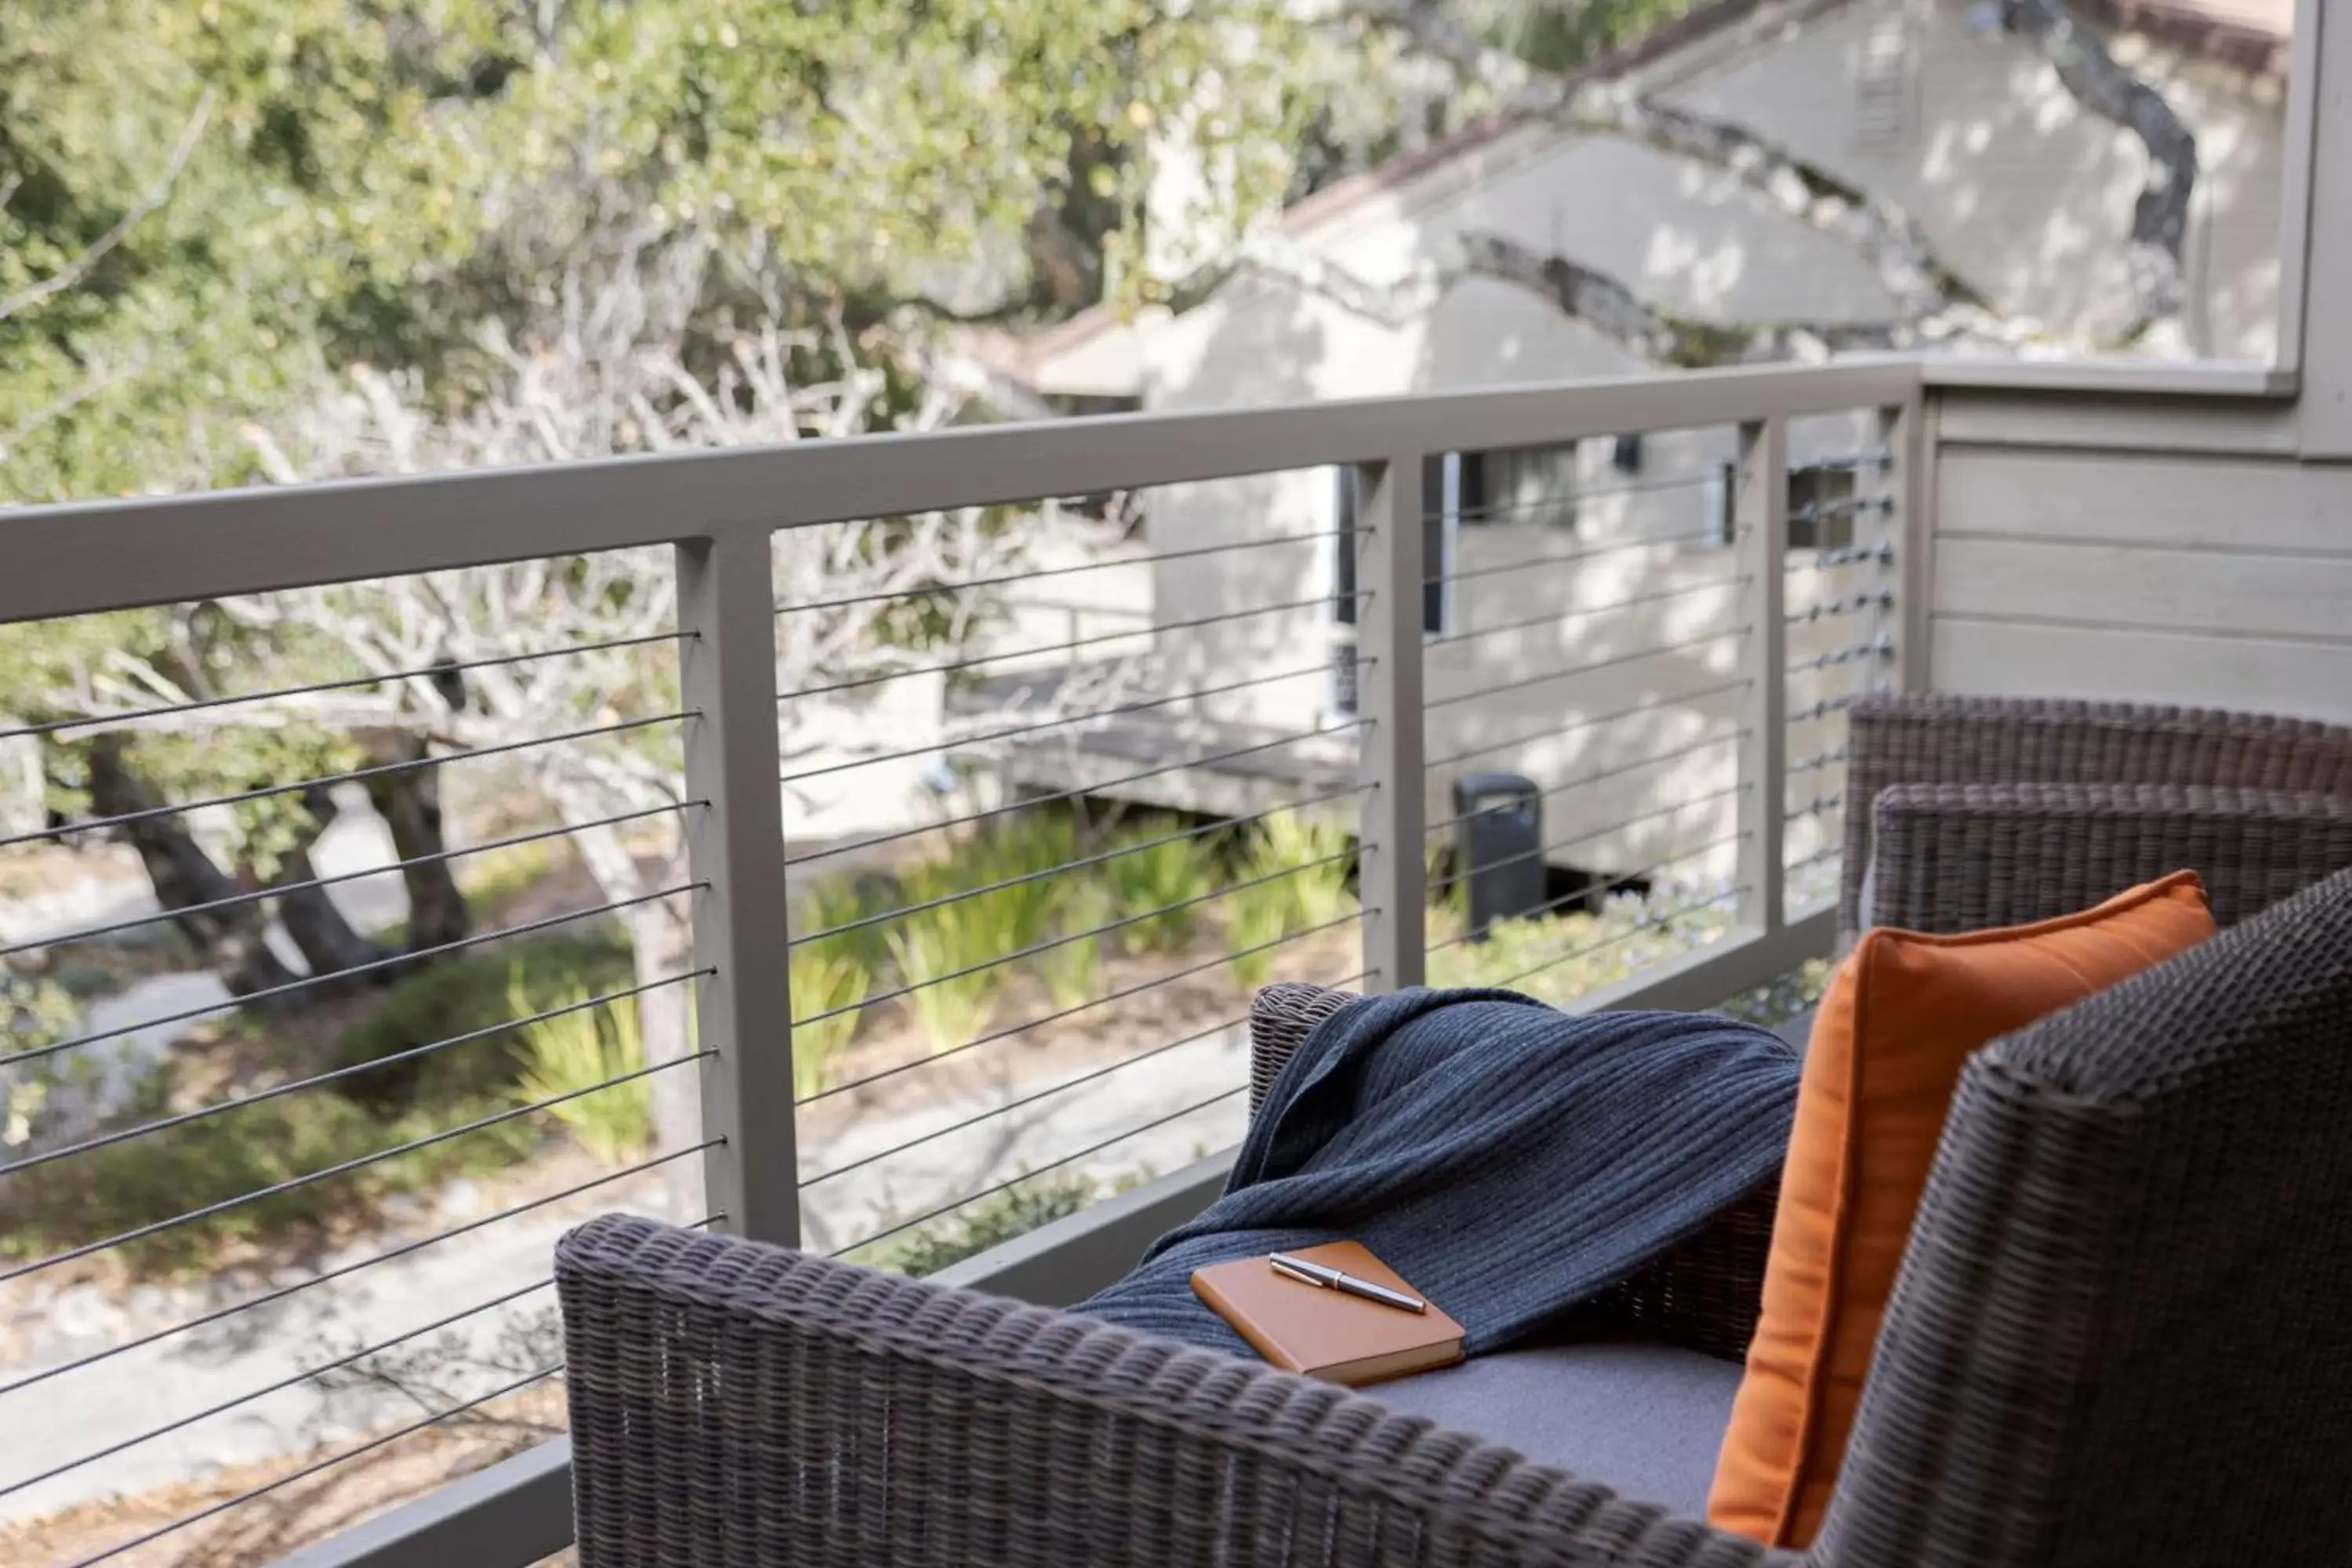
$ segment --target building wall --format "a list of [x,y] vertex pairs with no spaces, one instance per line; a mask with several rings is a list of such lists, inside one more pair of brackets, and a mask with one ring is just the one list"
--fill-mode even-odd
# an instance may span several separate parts
[[1930,675],[1937,689],[1994,694],[2042,694],[2238,708],[2352,722],[2352,464],[2302,461],[2295,453],[2294,411],[2287,407],[2157,404],[2077,411],[2069,404],[2011,395],[1947,394],[1942,401],[1936,497]]
[[[2137,139],[2078,108],[2047,63],[2010,37],[1974,26],[1961,0],[1856,0],[1758,50],[1692,69],[1667,99],[1758,128],[1778,142],[1916,215],[1942,256],[2010,314],[2104,336],[2122,327],[2131,296],[2124,240],[2148,161]],[[2115,41],[2116,56],[2158,86],[2197,136],[2202,177],[2189,243],[2191,347],[2200,356],[2270,361],[2275,346],[2284,85],[2125,37]],[[1865,128],[1858,83],[1872,43],[1893,28],[1909,41],[1898,134]]]
[[[1554,801],[1549,836],[1621,823],[1652,805],[1706,795],[1730,782],[1729,747],[1633,765],[1722,731],[1736,712],[1737,694],[1701,695],[1738,676],[1741,606],[1722,544],[1706,539],[1724,503],[1709,478],[1735,451],[1735,433],[1722,429],[1650,436],[1640,476],[1615,473],[1601,441],[1580,454],[1586,500],[1571,530],[1513,521],[1460,531],[1450,633],[1559,616],[1546,624],[1427,648],[1428,751],[1434,758],[1490,747],[1431,778],[1431,819],[1451,816],[1447,781],[1464,768],[1523,772],[1544,784],[1608,774]],[[1653,68],[1653,85],[1671,100],[1736,118],[1915,211],[1958,266],[2013,313],[2109,331],[2126,294],[2123,237],[2146,162],[2136,142],[2077,110],[2048,68],[2012,40],[1971,31],[1959,1],[1857,0],[1769,39],[1717,38]],[[1443,237],[1465,229],[1495,231],[1606,268],[1669,309],[1731,320],[1871,321],[1889,313],[1884,290],[1848,246],[1777,216],[1736,184],[1628,143],[1522,130],[1412,182],[1362,200],[1297,237],[1355,275],[1379,282],[1407,277]],[[1424,315],[1383,324],[1278,279],[1253,275],[1144,336],[1144,406],[1158,410],[1250,405],[1635,374],[1651,367],[1521,289],[1483,279],[1459,284]],[[2197,341],[2211,354],[2268,356],[2275,301],[2281,106],[2270,86],[2124,42],[2118,47],[2163,82],[2197,127],[2210,179],[2191,245]],[[1332,616],[1320,607],[1264,615],[1160,639],[1171,690],[1301,672],[1203,703],[1217,719],[1274,730],[1306,730],[1330,720]],[[1146,499],[1150,542],[1161,551],[1328,532],[1336,520],[1335,477],[1314,470],[1169,489]],[[1163,625],[1328,594],[1332,541],[1310,540],[1160,563],[1154,574],[1155,612]],[[2024,657],[1962,594],[2003,597],[2000,552],[1961,538],[1958,588],[1938,587],[1935,650],[1987,672]],[[1625,870],[1728,829],[1730,802],[1601,835],[1561,859]],[[1898,125],[1868,127],[1855,84],[1864,55],[1893,24],[1907,40]],[[1866,416],[1811,423],[1792,436],[1792,461],[1854,453],[1873,444]],[[1835,651],[1876,628],[1869,617],[1842,616],[1792,627],[1792,662]],[[1865,584],[1870,569],[1816,572],[1797,557],[1791,606],[1844,598]],[[1797,678],[1791,707],[1842,694],[1874,674],[1867,661]],[[1478,576],[1490,566],[1578,556],[1635,539],[1675,542]],[[1792,735],[1792,757],[1828,746],[1833,725]],[[1799,854],[1833,817],[1794,829]],[[1591,720],[1637,706],[1639,716],[1601,726]],[[2053,566],[2092,568],[2093,560],[2052,553]],[[1701,868],[1727,869],[1727,849]]]

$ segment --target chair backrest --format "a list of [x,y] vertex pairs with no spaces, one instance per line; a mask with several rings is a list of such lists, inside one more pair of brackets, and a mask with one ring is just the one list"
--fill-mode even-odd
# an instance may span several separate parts
[[2352,729],[2312,721],[2215,710],[2088,701],[1988,698],[1937,693],[1867,696],[1851,710],[1839,930],[1857,931],[1862,880],[1871,858],[1871,806],[1884,789],[1895,784],[2165,784],[2352,795]]
[[2158,1563],[2170,1567],[2352,1561],[2346,1499],[2352,1474],[2352,872],[2343,872],[2126,983],[1986,1047],[1966,1068],[1911,1238],[1814,1562],[1841,1568],[2015,1568]]

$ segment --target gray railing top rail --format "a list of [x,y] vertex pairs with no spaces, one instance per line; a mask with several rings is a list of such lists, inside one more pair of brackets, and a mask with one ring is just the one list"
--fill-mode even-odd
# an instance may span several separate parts
[[583,461],[574,463],[59,505],[0,515],[0,547],[10,565],[0,576],[0,623],[837,521],[1388,458],[1399,453],[1539,446],[1586,437],[1837,412],[1909,400],[1923,384],[1916,361],[1887,359],[1812,367],[1767,366],[1203,413],[1129,415]]

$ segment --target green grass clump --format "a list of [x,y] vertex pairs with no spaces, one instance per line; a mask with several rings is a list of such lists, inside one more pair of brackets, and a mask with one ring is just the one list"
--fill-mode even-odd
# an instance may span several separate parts
[[[480,1096],[384,1118],[334,1093],[308,1090],[107,1146],[16,1174],[0,1197],[0,1257],[33,1258],[113,1237],[228,1201],[494,1114],[507,1104],[503,1098]],[[506,1167],[527,1153],[541,1135],[535,1118],[522,1117],[248,1202],[109,1249],[136,1273],[164,1276],[216,1269],[224,1249],[301,1230],[364,1221],[385,1197]],[[166,1108],[151,1104],[133,1112],[144,1120]]]
[[1251,837],[1236,878],[1239,888],[1223,900],[1226,935],[1235,977],[1245,988],[1255,989],[1271,978],[1282,950],[1266,945],[1293,933],[1327,926],[1353,912],[1358,904],[1346,881],[1350,838],[1343,827],[1291,811],[1268,816]]
[[1097,1180],[1081,1173],[1052,1173],[1006,1187],[940,1219],[854,1254],[856,1260],[884,1270],[916,1278],[926,1277],[1053,1221],[1084,1210],[1102,1191]]
[[[619,1084],[611,1082],[646,1066],[635,999],[583,1006],[593,994],[583,989],[552,1005],[574,1008],[523,1028],[516,1051],[522,1070],[512,1093],[518,1104],[537,1104],[568,1096],[547,1110],[585,1150],[608,1163],[646,1149],[652,1139],[651,1082],[642,1076]],[[517,1017],[537,1011],[518,971],[510,983],[509,1007]]]
[[1114,918],[1146,916],[1119,927],[1115,934],[1122,949],[1131,954],[1171,952],[1184,947],[1201,922],[1202,905],[1188,903],[1211,892],[1220,884],[1214,849],[1201,837],[1170,838],[1180,827],[1166,819],[1129,829],[1109,846],[1118,853],[1099,867],[1112,892]]
[[[341,1067],[373,1061],[563,1005],[567,999],[626,990],[634,982],[629,942],[617,926],[583,924],[583,928],[562,928],[420,963],[387,989],[373,1012],[344,1030],[331,1047],[331,1066]],[[513,1079],[514,1057],[495,1036],[345,1078],[334,1086],[341,1096],[378,1111],[501,1089]],[[251,1026],[267,1029],[264,1017]]]
[[814,886],[803,913],[805,931],[791,948],[789,965],[791,1005],[796,1021],[791,1034],[795,1098],[807,1099],[831,1086],[837,1075],[837,1065],[864,1019],[861,1005],[873,987],[874,974],[887,952],[882,924],[857,924],[880,911],[871,906],[880,900],[856,878],[839,877],[822,879]]

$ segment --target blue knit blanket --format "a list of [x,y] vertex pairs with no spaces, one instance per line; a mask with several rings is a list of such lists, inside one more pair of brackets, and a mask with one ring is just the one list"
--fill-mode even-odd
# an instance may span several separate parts
[[1532,1333],[1697,1230],[1778,1168],[1786,1149],[1800,1072],[1796,1053],[1771,1033],[1717,1016],[1649,1011],[1570,1016],[1513,992],[1415,990],[1353,1001],[1317,1026],[1276,1079],[1248,1132],[1223,1194],[1195,1219],[1159,1238],[1130,1274],[1076,1309],[1108,1321],[1206,1347],[1253,1353],[1189,1289],[1192,1271],[1209,1263],[1337,1239],[1356,1238],[1464,1326],[1468,1353],[1489,1352]]

